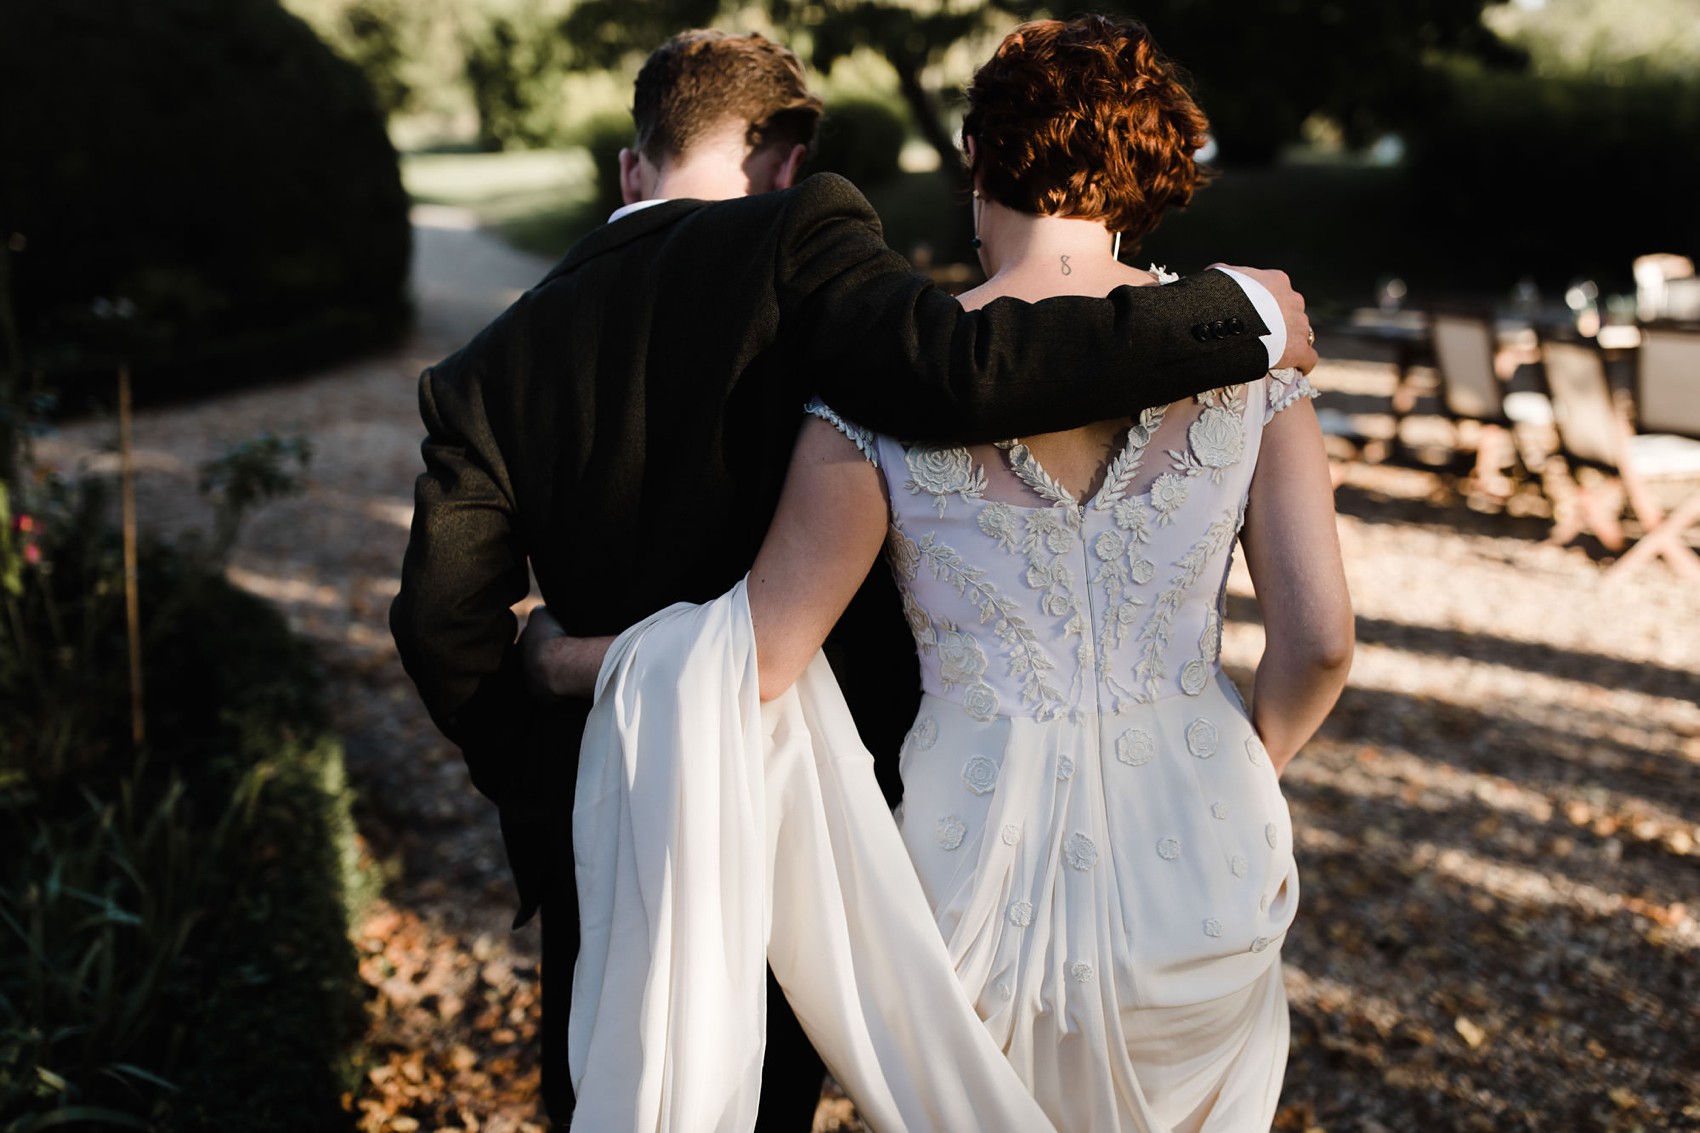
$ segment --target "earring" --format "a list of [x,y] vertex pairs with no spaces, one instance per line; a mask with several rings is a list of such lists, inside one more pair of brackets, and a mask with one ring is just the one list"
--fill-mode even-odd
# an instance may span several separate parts
[[1119,261],[1119,251],[1122,238],[1122,234],[1118,232],[1114,234],[1112,252],[1112,259]]
[[982,198],[977,189],[972,194],[973,199],[975,203],[972,210],[974,223],[974,234],[971,239],[970,244],[971,248],[978,250],[984,245],[978,234],[980,223],[981,202]]

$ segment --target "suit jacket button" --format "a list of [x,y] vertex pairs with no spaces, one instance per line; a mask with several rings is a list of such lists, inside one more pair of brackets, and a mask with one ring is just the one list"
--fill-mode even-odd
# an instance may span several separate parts
[[1227,326],[1228,330],[1231,335],[1239,335],[1243,334],[1245,330],[1245,326],[1242,320],[1238,316],[1230,318],[1227,322]]
[[1225,321],[1221,320],[1217,320],[1212,325],[1211,329],[1213,338],[1222,338],[1227,332],[1227,325]]
[[1201,343],[1209,341],[1213,337],[1208,325],[1201,323],[1194,325],[1191,329],[1193,337]]

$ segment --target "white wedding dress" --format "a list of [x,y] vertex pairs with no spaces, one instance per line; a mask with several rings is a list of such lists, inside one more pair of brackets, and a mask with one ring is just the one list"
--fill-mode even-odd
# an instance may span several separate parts
[[1090,500],[1074,501],[1021,444],[970,449],[906,444],[861,430],[816,404],[881,470],[893,508],[888,554],[921,653],[925,700],[901,752],[905,800],[895,829],[823,658],[778,701],[758,704],[752,631],[742,587],[706,607],[672,607],[623,635],[605,662],[581,755],[574,820],[584,942],[574,980],[570,1059],[582,1126],[591,1130],[744,1130],[752,1126],[762,1053],[763,950],[811,1038],[874,1130],[1250,1133],[1270,1127],[1286,1062],[1288,1021],[1278,958],[1298,894],[1289,819],[1272,767],[1219,660],[1223,590],[1265,423],[1310,389],[1296,373],[1284,372],[1143,415]]
[[1145,413],[1132,428],[1093,498],[1078,502],[1018,443],[971,448],[906,444],[859,429],[817,403],[810,409],[840,426],[882,472],[893,512],[887,552],[921,656],[924,703],[903,747],[901,830],[961,983],[999,1045],[1059,1130],[1267,1130],[1274,1114],[1287,1053],[1288,1024],[1278,956],[1299,897],[1289,818],[1273,769],[1236,690],[1221,671],[1222,597],[1265,425],[1311,387],[1294,371],[1278,371],[1260,380]]

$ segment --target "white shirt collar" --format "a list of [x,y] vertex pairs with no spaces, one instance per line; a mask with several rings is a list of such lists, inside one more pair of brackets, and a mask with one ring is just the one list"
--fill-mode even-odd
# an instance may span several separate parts
[[609,224],[617,220],[646,208],[666,202],[664,198],[655,198],[641,201],[625,205],[615,210],[608,218]]

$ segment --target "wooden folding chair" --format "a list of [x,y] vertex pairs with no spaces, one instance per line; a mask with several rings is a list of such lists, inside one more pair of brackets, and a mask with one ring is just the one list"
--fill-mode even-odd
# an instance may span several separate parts
[[[1579,514],[1557,519],[1548,541],[1566,544],[1583,530],[1583,520],[1609,549],[1621,550],[1626,544],[1618,518],[1626,498],[1646,533],[1606,573],[1621,574],[1655,556],[1663,556],[1680,573],[1700,583],[1700,555],[1683,540],[1686,530],[1700,520],[1700,440],[1675,434],[1636,432],[1612,396],[1600,351],[1594,345],[1548,341],[1541,348],[1561,452],[1572,474]],[[1656,500],[1653,485],[1660,482],[1687,483],[1686,495],[1667,513]]]
[[1637,364],[1637,422],[1640,431],[1700,438],[1700,327],[1654,324],[1642,325]]
[[1510,496],[1513,486],[1502,470],[1508,468],[1528,469],[1515,437],[1518,424],[1549,424],[1553,418],[1546,399],[1535,393],[1506,394],[1504,386],[1520,359],[1499,351],[1494,325],[1485,318],[1435,311],[1430,320],[1431,339],[1439,377],[1441,402],[1456,426],[1467,420],[1476,423],[1474,477],[1477,487],[1501,496]]

